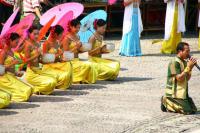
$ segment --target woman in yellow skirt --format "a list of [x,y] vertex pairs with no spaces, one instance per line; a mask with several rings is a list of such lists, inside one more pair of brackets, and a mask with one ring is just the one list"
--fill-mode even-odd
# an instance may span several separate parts
[[23,51],[25,56],[24,63],[25,61],[28,65],[25,75],[25,80],[30,84],[33,86],[33,92],[36,94],[42,94],[47,95],[52,93],[57,83],[57,79],[52,76],[49,74],[48,76],[48,71],[43,71],[41,67],[40,69],[39,63],[41,54],[41,50],[39,45],[37,42],[39,31],[36,26],[32,26],[28,31],[29,33],[28,38],[29,39],[25,40],[24,47]]
[[50,33],[50,35],[48,39],[43,45],[43,54],[48,54],[46,53],[53,54],[54,54],[56,58],[54,63],[50,63],[46,64],[43,65],[43,70],[46,71],[51,71],[51,74],[57,77],[57,81],[58,81],[56,88],[65,90],[66,89],[70,87],[72,83],[72,65],[70,61],[63,61],[62,58],[63,51],[62,50],[60,47],[60,43],[59,42],[62,37],[62,34],[64,30],[60,25],[57,25],[53,27]]
[[165,23],[165,39],[162,44],[161,52],[165,54],[172,54],[176,53],[176,48],[179,42],[181,42],[181,32],[184,32],[185,30],[185,18],[183,4],[184,0],[165,0],[165,2],[167,2],[166,20]]
[[106,30],[106,21],[103,20],[103,19],[99,19],[94,21],[94,29],[96,30],[92,37],[90,37],[89,42],[91,45],[92,43],[92,50],[89,51],[89,60],[94,63],[95,63],[96,68],[98,71],[98,80],[115,80],[117,77],[119,73],[120,68],[120,64],[119,61],[109,59],[105,59],[101,58],[102,54],[104,54],[109,53],[107,49],[106,50],[106,45],[102,45],[103,40],[103,36]]
[[64,50],[65,51],[69,51],[74,53],[74,57],[76,58],[71,61],[73,68],[73,83],[86,83],[91,84],[96,82],[97,75],[97,71],[95,69],[94,65],[91,63],[87,61],[81,61],[79,58],[78,54],[83,52],[80,50],[82,45],[78,36],[77,35],[80,29],[80,22],[76,19],[73,20],[69,22],[68,32],[66,36],[64,38],[62,42],[62,46]]
[[[12,95],[11,100],[15,102],[23,102],[28,100],[32,94],[32,87],[26,84],[16,77],[17,75],[18,77],[22,76],[22,73],[18,72],[15,72],[14,65],[19,63],[19,60],[17,60],[14,58],[14,54],[11,49],[16,47],[19,41],[20,36],[16,33],[11,33],[11,34],[7,36],[5,40],[6,40],[4,46],[3,44],[3,48],[0,53],[0,63],[2,66],[1,65],[2,74],[0,77],[0,89],[4,91],[11,94]],[[3,75],[3,69],[5,69],[5,73]],[[6,96],[3,98],[8,97],[9,97],[10,96]],[[5,95],[7,94],[2,94]],[[8,99],[10,98],[6,98]]]

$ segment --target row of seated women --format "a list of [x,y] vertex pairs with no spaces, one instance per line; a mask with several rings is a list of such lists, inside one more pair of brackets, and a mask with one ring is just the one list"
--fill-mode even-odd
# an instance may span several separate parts
[[[70,21],[68,27],[68,32],[63,36],[64,28],[58,25],[54,26],[51,30],[48,39],[41,45],[37,42],[39,33],[39,29],[35,26],[30,27],[28,31],[28,37],[24,42],[17,50],[17,52],[13,52],[12,49],[15,48],[18,44],[20,37],[17,33],[12,33],[6,36],[2,42],[3,46],[0,52],[0,108],[3,108],[7,106],[12,102],[23,102],[28,101],[32,94],[39,94],[48,95],[52,93],[56,89],[61,89],[65,90],[71,86],[71,84],[83,83],[92,84],[99,80],[115,80],[118,75],[120,67],[120,62],[113,60],[100,58],[102,54],[109,53],[105,45],[103,45],[103,35],[106,29],[106,22],[100,19],[95,23],[94,27],[96,31],[93,35],[89,40],[89,42],[92,46],[92,49],[88,51],[89,57],[88,61],[83,61],[79,58],[79,54],[84,52],[82,44],[79,39],[77,35],[80,29],[80,23],[77,19],[73,19],[75,20]],[[45,55],[49,55],[54,55],[55,61],[47,63],[43,61]],[[73,53],[74,59],[70,60],[64,59],[64,53],[67,51]],[[21,71],[16,71],[15,66],[20,64],[22,67],[26,66],[25,72]]]

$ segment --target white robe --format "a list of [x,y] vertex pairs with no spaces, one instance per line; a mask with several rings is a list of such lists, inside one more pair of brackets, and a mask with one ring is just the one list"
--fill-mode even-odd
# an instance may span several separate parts
[[200,27],[200,9],[199,12],[199,16],[198,27]]
[[[125,7],[124,15],[123,26],[123,35],[124,35],[130,32],[132,28],[132,22],[133,8],[133,3]],[[138,22],[139,26],[138,28],[139,32],[139,36],[140,36],[142,31],[143,31],[143,27],[141,15],[139,7],[139,3],[138,6]]]
[[[171,31],[172,30],[174,15],[175,9],[175,5],[176,1],[174,0],[169,1],[165,0],[165,3],[167,3],[166,17],[165,22],[165,35],[164,39],[167,40],[169,40]],[[178,3],[178,26],[177,33],[184,32],[185,32],[186,28],[185,27],[185,13],[183,5],[183,3]]]
[[[199,16],[198,27],[200,27],[200,9],[199,12]],[[200,0],[198,0],[198,3],[200,3]]]

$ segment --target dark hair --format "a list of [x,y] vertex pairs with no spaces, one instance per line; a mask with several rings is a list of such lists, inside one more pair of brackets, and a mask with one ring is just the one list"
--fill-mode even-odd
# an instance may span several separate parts
[[68,31],[72,30],[70,29],[70,25],[72,27],[76,27],[77,25],[81,25],[80,21],[78,19],[74,19],[70,21],[69,20],[68,27]]
[[29,33],[32,33],[34,29],[35,30],[39,30],[38,26],[34,25],[32,25],[28,30]]
[[11,33],[9,38],[12,42],[13,41],[20,38],[19,34],[17,33]]
[[98,26],[99,27],[106,25],[106,21],[102,19],[96,19],[93,24],[94,26],[95,31],[96,30]]
[[179,52],[180,51],[184,51],[184,46],[189,46],[189,44],[185,42],[180,42],[177,46],[176,50],[178,54]]
[[64,29],[63,27],[59,25],[56,25],[52,28],[51,32],[53,32],[53,34],[61,35],[59,34],[63,33]]
[[69,26],[71,26],[76,27],[76,26],[81,24],[79,20],[78,19],[74,19],[69,22]]

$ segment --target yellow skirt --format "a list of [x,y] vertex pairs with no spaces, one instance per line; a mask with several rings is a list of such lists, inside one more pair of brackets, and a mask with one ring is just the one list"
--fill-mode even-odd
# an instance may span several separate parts
[[56,88],[60,89],[65,90],[71,86],[72,82],[72,66],[71,62],[64,62],[62,63],[57,63],[47,64],[43,65],[43,70],[45,73],[46,71],[48,75],[49,74],[55,77],[57,77],[57,83]]
[[73,83],[86,83],[91,84],[96,82],[97,76],[97,72],[93,63],[86,61],[81,61],[77,58],[75,59],[72,61],[71,61],[73,68]]
[[11,99],[11,94],[4,91],[0,89],[0,109],[7,107],[10,103]]
[[40,69],[36,67],[28,67],[26,72],[25,75],[25,80],[30,84],[33,86],[33,92],[37,94],[41,94],[48,95],[52,93],[57,83],[57,82],[56,78],[55,78],[50,75],[48,75],[45,73]]
[[120,67],[120,62],[114,60],[99,58],[101,57],[91,57],[90,56],[89,61],[95,64],[95,67],[98,72],[98,74],[97,79],[100,80],[115,80],[117,77],[119,73]]
[[169,40],[164,40],[162,44],[161,52],[165,54],[171,54],[176,53],[176,48],[179,42],[181,42],[181,33],[177,33],[178,29],[177,31],[178,27],[178,5],[176,5],[175,9],[173,22],[172,29]]
[[5,91],[11,94],[12,96],[11,100],[15,102],[23,102],[28,100],[32,94],[32,87],[26,84],[16,77],[11,73],[8,72],[2,76],[0,76],[0,88]]

